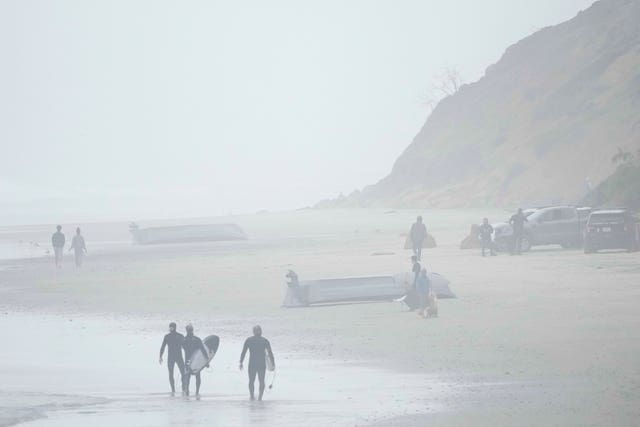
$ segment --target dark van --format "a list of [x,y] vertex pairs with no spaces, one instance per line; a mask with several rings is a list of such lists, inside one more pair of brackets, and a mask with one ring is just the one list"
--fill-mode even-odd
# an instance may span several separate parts
[[590,253],[595,252],[601,249],[626,249],[630,252],[638,250],[640,242],[640,225],[637,218],[634,217],[631,212],[626,209],[609,209],[605,210],[597,210],[592,212],[585,228],[584,245],[584,253]]

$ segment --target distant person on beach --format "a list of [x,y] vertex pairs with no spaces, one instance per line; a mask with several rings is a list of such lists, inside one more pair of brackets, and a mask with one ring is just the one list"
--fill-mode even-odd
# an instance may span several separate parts
[[419,298],[420,309],[417,315],[426,316],[426,311],[429,304],[429,300],[428,300],[430,289],[430,280],[427,274],[426,268],[423,268],[420,272],[417,282],[416,288]]
[[407,287],[405,295],[400,299],[409,307],[409,311],[413,311],[420,307],[419,296],[417,292],[417,288],[419,276],[422,269],[417,257],[415,255],[411,257],[413,278],[411,283],[406,283]]
[[414,255],[414,256],[411,257],[412,265],[412,272],[414,276],[412,285],[414,289],[415,288],[422,268],[418,257]]
[[[185,367],[183,381],[183,393],[187,396],[189,396],[189,392],[190,378],[192,374],[190,368],[190,364],[197,351],[202,351],[205,356],[208,357],[209,353],[200,338],[194,335],[194,327],[190,324],[186,326],[186,335],[183,341],[182,346],[184,350],[185,360]],[[201,375],[199,371],[195,376],[196,378],[196,396],[201,395],[199,394],[201,383]]]
[[422,216],[418,216],[416,222],[412,226],[410,232],[410,238],[412,243],[412,247],[414,254],[418,260],[421,260],[421,254],[424,243],[427,236],[427,230],[423,220]]
[[69,251],[74,250],[75,260],[75,264],[78,269],[82,266],[83,259],[87,251],[85,241],[81,234],[81,230],[78,226],[76,230],[76,235],[73,237],[71,247],[70,245]]
[[51,240],[54,251],[55,263],[56,267],[60,268],[62,263],[63,253],[64,246],[66,241],[65,235],[61,232],[62,228],[61,225],[57,225],[56,230],[57,230],[52,236]]
[[510,218],[509,222],[512,226],[513,230],[511,250],[511,255],[515,254],[520,255],[521,251],[522,240],[524,233],[524,224],[528,221],[521,208],[519,208],[516,214],[515,214]]
[[493,227],[488,223],[488,218],[484,218],[482,224],[479,228],[479,237],[481,242],[482,252],[482,256],[485,257],[485,250],[489,249],[491,256],[496,256],[495,245],[492,239]]
[[259,390],[258,401],[262,400],[265,388],[265,379],[267,362],[265,357],[269,357],[274,367],[275,365],[275,359],[269,342],[266,338],[262,337],[262,331],[261,326],[257,325],[253,327],[253,336],[246,339],[240,358],[239,369],[243,370],[243,361],[248,350],[250,354],[248,371],[250,399],[255,401],[254,385],[257,374],[259,381]]
[[299,279],[297,273],[294,271],[289,269],[285,277],[288,279],[287,284],[290,288],[295,288],[299,287]]
[[182,353],[182,347],[184,340],[184,336],[176,331],[176,323],[172,322],[169,325],[169,333],[165,335],[160,349],[159,362],[161,365],[163,362],[163,355],[165,350],[168,346],[167,366],[169,375],[169,380],[172,394],[175,393],[174,366],[177,365],[181,376],[181,384],[184,385],[185,365]]

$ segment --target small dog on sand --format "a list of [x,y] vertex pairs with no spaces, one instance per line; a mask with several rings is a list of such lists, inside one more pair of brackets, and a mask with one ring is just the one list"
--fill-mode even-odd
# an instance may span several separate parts
[[425,318],[439,317],[438,316],[438,300],[436,295],[434,292],[430,291],[428,295],[428,306],[427,306]]

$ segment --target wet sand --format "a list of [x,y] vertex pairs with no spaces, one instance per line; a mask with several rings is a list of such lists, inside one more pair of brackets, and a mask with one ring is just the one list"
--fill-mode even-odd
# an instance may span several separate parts
[[[402,249],[405,233],[416,212],[350,211],[303,211],[285,214],[258,215],[236,219],[253,239],[246,242],[213,243],[146,248],[114,244],[91,252],[84,269],[74,270],[70,256],[62,270],[55,270],[49,258],[4,262],[0,271],[0,295],[4,326],[23,319],[29,337],[48,324],[84,325],[85,330],[62,326],[61,344],[72,346],[95,340],[97,328],[109,347],[96,346],[109,362],[94,366],[82,375],[94,378],[80,389],[60,385],[67,365],[77,366],[73,355],[61,349],[45,360],[22,361],[4,350],[1,361],[6,379],[0,393],[58,393],[108,399],[91,409],[47,408],[48,419],[33,421],[31,425],[111,425],[126,419],[135,425],[269,424],[276,416],[280,425],[299,425],[303,419],[310,425],[433,425],[542,425],[632,425],[640,414],[640,314],[640,253],[605,253],[588,256],[579,251],[544,246],[520,257],[481,258],[477,251],[459,251],[458,244],[466,235],[470,223],[488,214],[494,217],[505,213],[445,211],[424,212],[425,220],[440,246],[423,254],[429,268],[449,278],[458,300],[440,300],[440,318],[423,321],[394,302],[282,310],[285,271],[291,267],[304,278],[389,274],[408,269],[409,252]],[[193,321],[200,336],[215,332],[223,339],[218,362],[203,378],[203,398],[198,402],[167,397],[166,368],[157,365],[157,351],[167,323],[173,320],[182,325]],[[241,342],[254,323],[261,323],[279,358],[276,386],[262,406],[251,406],[245,396],[245,378],[236,367]],[[2,328],[0,339],[23,343],[24,339]],[[24,352],[39,351],[36,342],[24,343]],[[103,377],[113,381],[101,388]]]
[[[249,402],[246,386],[246,373],[238,370],[237,363],[243,337],[234,336],[233,329],[218,326],[216,321],[199,323],[200,330],[213,330],[225,339],[210,368],[203,371],[202,397],[171,396],[168,390],[166,367],[157,364],[158,337],[153,334],[157,329],[156,322],[147,320],[80,316],[14,314],[3,316],[4,338],[13,343],[21,339],[23,326],[28,325],[31,338],[38,346],[26,345],[10,349],[2,355],[3,400],[12,397],[15,420],[36,419],[24,425],[33,426],[122,425],[273,425],[275,419],[285,425],[300,425],[306,422],[312,425],[355,425],[392,414],[418,412],[429,395],[440,395],[444,388],[433,385],[422,376],[319,359],[310,354],[277,352],[279,375],[267,374],[267,383],[274,383],[274,388],[266,391],[264,402]],[[388,399],[389,394],[397,397],[423,396],[422,399]],[[195,386],[192,378],[191,391],[193,395]],[[30,389],[29,395],[19,390]],[[42,356],[50,359],[43,363]],[[45,349],[44,355],[37,349]]]

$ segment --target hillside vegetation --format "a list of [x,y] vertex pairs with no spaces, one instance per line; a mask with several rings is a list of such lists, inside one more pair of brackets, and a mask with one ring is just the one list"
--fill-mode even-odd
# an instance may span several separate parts
[[640,150],[635,157],[630,153],[625,153],[629,156],[617,168],[615,172],[596,187],[582,200],[582,204],[593,207],[614,206],[629,207],[640,212]]

